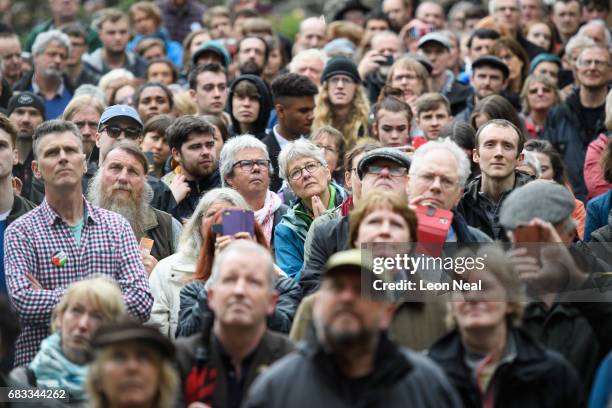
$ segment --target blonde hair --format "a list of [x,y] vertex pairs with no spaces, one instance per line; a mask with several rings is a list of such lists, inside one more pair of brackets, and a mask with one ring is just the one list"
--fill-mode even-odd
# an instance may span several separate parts
[[[328,80],[321,87],[315,101],[314,120],[312,127],[314,129],[330,126],[340,131],[344,136],[345,145],[348,151],[356,144],[358,137],[368,137],[368,119],[370,107],[369,102],[363,89],[358,83],[356,86],[355,94],[353,98],[351,109],[348,114],[347,118],[340,118],[336,117],[329,98],[328,85]],[[364,132],[361,135],[360,130]]]
[[174,110],[177,117],[189,115],[193,116],[198,114],[198,109],[197,105],[193,99],[187,91],[186,91],[173,95],[174,105]]
[[75,97],[74,97],[66,107],[63,113],[62,117],[64,120],[71,121],[73,116],[78,112],[83,109],[87,107],[93,107],[101,116],[106,106],[104,101],[96,97],[89,95],[80,95]]
[[117,283],[107,276],[101,276],[75,282],[69,286],[64,295],[54,309],[52,313],[51,322],[51,328],[53,332],[59,330],[58,320],[76,300],[87,297],[101,313],[105,322],[114,322],[125,313],[125,305],[123,301],[122,293]]
[[[179,377],[172,363],[167,359],[152,351],[153,360],[155,365],[159,372],[158,389],[157,395],[154,399],[156,408],[164,408],[172,406],[177,392],[179,388]],[[87,379],[87,388],[91,403],[91,407],[96,408],[104,408],[109,406],[109,402],[107,397],[102,390],[103,368],[104,364],[111,359],[115,349],[120,347],[121,343],[108,346],[99,352],[94,360],[89,367]],[[139,343],[139,347],[144,347],[153,348],[144,343]]]

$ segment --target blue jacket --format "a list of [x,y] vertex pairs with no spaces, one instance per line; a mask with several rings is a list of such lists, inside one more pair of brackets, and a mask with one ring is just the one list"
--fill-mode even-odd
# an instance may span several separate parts
[[[275,252],[276,263],[288,276],[294,278],[298,283],[300,279],[300,275],[304,262],[304,245],[308,231],[312,223],[312,219],[304,214],[298,209],[302,208],[301,201],[298,199],[283,217],[281,221],[276,227],[274,232]],[[333,181],[329,184],[335,189],[335,199],[332,208],[338,207],[346,198],[345,190]]]
[[182,45],[175,41],[171,40],[166,30],[163,28],[157,32],[153,34],[144,36],[139,34],[135,35],[133,39],[128,43],[127,48],[128,51],[134,51],[139,42],[147,38],[155,38],[159,39],[163,41],[165,45],[165,49],[167,57],[179,70],[182,66],[183,52]]
[[610,402],[612,402],[612,353],[609,353],[607,357],[604,359],[599,368],[593,385],[589,402],[589,408],[605,408],[610,406]]
[[584,241],[589,241],[592,232],[593,232],[601,227],[608,225],[608,219],[611,206],[612,194],[612,190],[595,197],[588,202],[586,209],[587,214],[586,219],[584,233]]

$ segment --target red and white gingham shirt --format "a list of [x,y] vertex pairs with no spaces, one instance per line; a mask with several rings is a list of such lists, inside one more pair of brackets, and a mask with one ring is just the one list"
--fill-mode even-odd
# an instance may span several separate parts
[[[113,278],[120,286],[128,312],[141,321],[148,321],[153,300],[135,236],[127,220],[118,214],[96,207],[84,200],[87,218],[84,223],[79,247],[68,226],[44,199],[41,205],[12,223],[6,231],[4,242],[4,257],[6,278],[9,295],[21,322],[22,332],[16,343],[15,366],[28,364],[38,352],[41,341],[49,335],[51,312],[71,283],[96,275],[105,275]],[[61,249],[68,257],[64,266],[54,266],[52,258]],[[43,290],[35,289],[26,277],[28,271],[43,285]]]

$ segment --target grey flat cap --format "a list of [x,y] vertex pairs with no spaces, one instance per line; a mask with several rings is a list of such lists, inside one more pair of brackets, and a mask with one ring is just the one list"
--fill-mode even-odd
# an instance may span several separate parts
[[371,163],[378,160],[384,160],[391,161],[407,169],[410,168],[411,161],[405,153],[397,149],[388,147],[383,147],[372,150],[365,154],[358,164],[357,169],[359,178],[362,179],[367,166]]
[[500,222],[504,228],[512,230],[520,226],[528,224],[533,218],[539,218],[544,221],[556,224],[568,218],[572,213],[575,207],[575,202],[574,197],[568,189],[557,183],[549,181],[540,180],[536,180],[518,188],[509,194],[502,204],[500,212]]

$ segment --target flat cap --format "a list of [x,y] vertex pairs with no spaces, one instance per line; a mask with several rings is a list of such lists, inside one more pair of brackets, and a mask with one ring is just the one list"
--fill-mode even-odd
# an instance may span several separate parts
[[411,162],[407,155],[398,149],[387,147],[379,148],[367,152],[359,162],[357,168],[359,178],[362,179],[367,166],[371,163],[378,160],[385,160],[393,162],[409,170]]
[[502,71],[505,80],[508,78],[510,73],[509,68],[505,62],[499,58],[495,56],[490,55],[486,55],[476,59],[472,64],[472,72],[476,68],[483,66],[487,66],[496,68]]
[[565,187],[555,182],[543,180],[536,180],[520,187],[511,192],[502,204],[500,212],[500,222],[503,227],[510,230],[526,225],[534,218],[539,218],[544,221],[556,224],[568,218],[572,213],[575,207],[575,199],[571,192]]
[[129,341],[133,341],[154,346],[165,358],[172,358],[175,350],[173,344],[167,337],[162,335],[156,328],[145,326],[129,318],[126,318],[117,322],[102,325],[96,332],[91,342],[93,349],[100,349],[112,345]]

